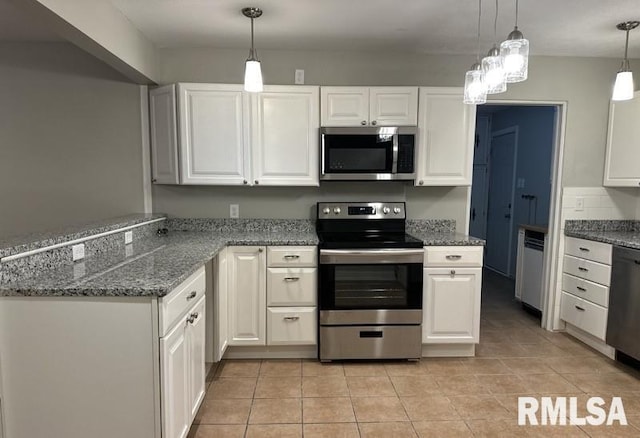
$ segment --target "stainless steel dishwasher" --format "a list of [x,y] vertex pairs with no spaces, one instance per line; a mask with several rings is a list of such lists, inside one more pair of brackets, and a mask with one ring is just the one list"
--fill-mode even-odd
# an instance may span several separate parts
[[635,359],[640,361],[640,250],[613,246],[612,268],[609,298],[608,318],[606,338],[607,343],[620,352]]

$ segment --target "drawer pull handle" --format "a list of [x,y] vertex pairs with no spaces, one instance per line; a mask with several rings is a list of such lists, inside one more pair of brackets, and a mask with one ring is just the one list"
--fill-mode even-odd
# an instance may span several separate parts
[[448,260],[459,260],[463,257],[460,255],[447,255],[446,258]]
[[197,296],[197,292],[195,291],[193,291],[187,295],[186,300],[188,301],[195,298]]
[[283,318],[285,321],[290,322],[298,321],[301,318],[298,316],[288,316]]
[[576,286],[576,287],[579,291],[586,292],[587,290],[587,289],[580,286]]
[[579,306],[575,305],[575,308],[580,311],[585,311],[585,309]]
[[187,321],[189,324],[193,324],[198,317],[199,317],[199,313],[197,312],[195,312],[191,314],[190,315],[187,319]]
[[589,252],[590,250],[589,248],[581,247],[579,247],[579,250],[585,252]]
[[578,267],[578,270],[583,272],[587,272],[590,271],[586,268],[582,267]]
[[285,254],[284,259],[288,260],[299,259],[300,257],[300,255],[286,255]]
[[285,276],[284,281],[288,282],[292,282],[299,281],[300,279],[300,277],[286,277]]
[[450,273],[451,276],[455,276],[456,272],[455,270],[451,270]]

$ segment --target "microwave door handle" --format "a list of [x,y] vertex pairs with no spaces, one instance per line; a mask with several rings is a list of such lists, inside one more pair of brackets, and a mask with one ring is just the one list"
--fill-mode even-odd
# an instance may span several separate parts
[[392,174],[397,174],[398,152],[398,142],[399,142],[397,133],[395,133],[392,138],[393,144],[392,149],[393,147],[392,154]]
[[321,135],[321,144],[320,151],[321,155],[320,159],[321,163],[321,176],[325,176],[325,135],[323,132]]

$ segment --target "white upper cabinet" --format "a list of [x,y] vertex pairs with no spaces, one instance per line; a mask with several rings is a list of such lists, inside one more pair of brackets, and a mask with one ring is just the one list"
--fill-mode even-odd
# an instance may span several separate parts
[[415,126],[417,122],[418,98],[418,87],[321,87],[321,125],[327,127],[350,126]]
[[175,84],[152,89],[149,93],[150,129],[152,168],[152,182],[159,184],[179,184],[177,135],[176,102]]
[[416,185],[433,186],[471,186],[474,143],[475,119],[476,110],[475,105],[468,105],[463,103],[463,88],[437,88],[425,87],[420,89],[418,165],[417,172]]
[[200,84],[180,83],[178,87],[178,99],[180,126],[181,184],[220,185],[242,185],[249,183],[249,112],[248,95],[244,93],[242,85]]
[[630,186],[640,187],[640,160],[638,160],[638,151],[640,143],[640,91],[636,91],[633,100],[612,102],[610,106],[604,177],[603,186],[619,187]]
[[265,88],[264,92],[255,95],[253,104],[252,127],[252,140],[251,144],[253,167],[253,184],[279,186],[319,186],[319,88],[311,86],[271,86]]

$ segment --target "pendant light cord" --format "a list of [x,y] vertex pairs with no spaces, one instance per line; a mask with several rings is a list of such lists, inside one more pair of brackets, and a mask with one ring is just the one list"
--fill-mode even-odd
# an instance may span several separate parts
[[624,62],[628,62],[628,52],[629,34],[630,30],[628,28],[626,31],[626,38],[625,49],[624,58]]
[[251,53],[252,57],[254,53],[254,19],[255,18],[251,17]]
[[481,20],[482,4],[482,0],[479,0],[479,11],[478,16],[477,37],[477,46],[476,55],[477,55],[476,59],[479,64],[480,60],[480,46],[481,26]]
[[518,28],[518,24],[519,6],[519,0],[516,0],[516,8],[515,25],[516,30]]
[[497,45],[497,28],[498,10],[498,0],[495,1],[496,6],[495,10],[494,27],[494,41]]

